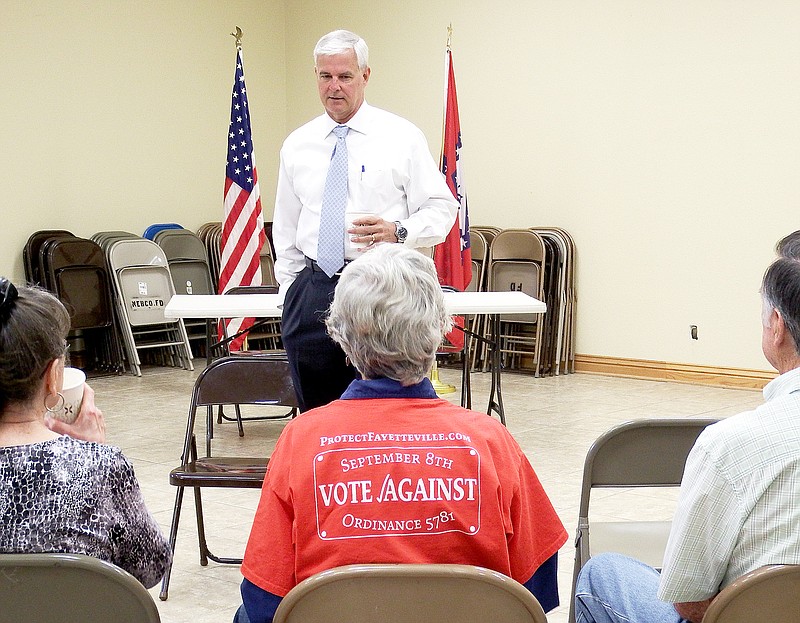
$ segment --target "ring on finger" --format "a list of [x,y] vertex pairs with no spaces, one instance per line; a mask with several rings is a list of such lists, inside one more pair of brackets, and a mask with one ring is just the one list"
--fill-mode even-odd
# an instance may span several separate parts
[[373,232],[371,235],[371,244],[374,245],[376,241],[375,235]]

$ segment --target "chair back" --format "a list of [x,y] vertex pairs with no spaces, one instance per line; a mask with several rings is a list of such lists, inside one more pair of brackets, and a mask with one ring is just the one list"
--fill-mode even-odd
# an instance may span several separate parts
[[703,619],[703,623],[750,623],[755,619],[761,617],[770,623],[796,623],[800,618],[800,565],[768,565],[755,570],[740,577],[720,592],[710,605]]
[[234,356],[217,359],[203,371],[196,381],[192,399],[192,408],[231,404],[274,405],[297,406],[296,396],[291,379],[288,363],[285,359],[255,357],[240,357]]
[[143,233],[142,237],[150,240],[154,240],[157,233],[164,230],[169,229],[182,229],[182,226],[176,223],[157,223],[151,225],[147,227]]
[[305,580],[292,589],[281,602],[274,617],[274,623],[327,623],[333,621],[347,621],[351,623],[441,623],[445,621],[457,621],[461,623],[485,623],[490,620],[506,623],[546,623],[547,619],[539,603],[531,593],[516,581],[495,571],[467,565],[433,564],[364,564],[345,566],[321,572]]
[[584,515],[588,509],[590,488],[598,487],[667,487],[680,485],[687,456],[700,433],[709,425],[719,421],[713,418],[657,418],[631,421],[614,427],[602,435],[592,444],[585,459],[580,514]]
[[27,554],[0,554],[0,618],[4,621],[24,621],[28,623],[86,623],[160,623],[159,613],[151,596],[141,583],[125,571],[106,561],[80,554],[49,553]]
[[[671,525],[671,521],[646,521],[590,522],[589,511],[591,491],[596,488],[680,487],[687,457],[697,438],[706,427],[719,420],[711,418],[654,418],[626,422],[607,431],[592,444],[585,459],[580,501],[573,580],[573,596],[570,607],[570,621],[574,621],[574,587],[580,570],[593,554],[612,551],[631,556],[655,567],[660,567]],[[636,509],[626,509],[629,514]]]
[[25,277],[28,282],[44,286],[43,278],[40,273],[39,257],[41,248],[48,239],[56,237],[71,237],[74,235],[67,230],[57,229],[51,230],[40,230],[30,235],[23,249],[23,261],[25,273]]
[[[521,291],[539,300],[544,301],[544,278],[546,271],[546,254],[544,242],[534,231],[520,229],[506,229],[497,234],[491,242],[488,255],[488,291]],[[506,314],[502,316],[502,321],[534,324],[538,322],[538,315],[522,314]]]

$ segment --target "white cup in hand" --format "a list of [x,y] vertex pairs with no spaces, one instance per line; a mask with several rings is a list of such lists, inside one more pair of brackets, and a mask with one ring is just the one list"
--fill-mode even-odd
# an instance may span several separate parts
[[345,215],[346,226],[345,237],[345,255],[346,259],[356,259],[359,255],[358,249],[366,248],[370,245],[370,241],[358,242],[352,242],[352,237],[358,235],[348,233],[347,230],[355,228],[354,221],[368,216],[372,217],[376,216],[370,212],[347,212]]
[[60,393],[64,396],[64,403],[56,411],[51,413],[52,417],[68,423],[73,423],[79,413],[83,397],[86,378],[85,373],[78,368],[69,367],[65,367],[63,375],[63,385]]

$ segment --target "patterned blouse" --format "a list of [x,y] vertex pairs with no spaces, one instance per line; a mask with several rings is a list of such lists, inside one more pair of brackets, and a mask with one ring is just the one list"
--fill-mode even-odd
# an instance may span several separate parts
[[117,447],[77,440],[63,435],[57,439],[20,446],[0,447],[0,553],[64,552],[85,554],[108,561],[129,572],[148,588],[156,585],[171,563],[172,555],[168,541],[145,506],[142,494],[131,464]]

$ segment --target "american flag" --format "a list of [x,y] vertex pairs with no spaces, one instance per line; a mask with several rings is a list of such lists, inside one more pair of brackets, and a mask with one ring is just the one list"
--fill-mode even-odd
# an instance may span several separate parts
[[[219,282],[219,294],[224,293],[228,288],[243,285],[262,285],[260,253],[265,241],[265,235],[258,180],[251,134],[250,117],[244,76],[241,48],[237,52],[237,61],[232,95],[224,199],[224,219],[221,244],[221,270]],[[229,336],[254,324],[254,318],[229,319],[226,327]],[[231,350],[240,350],[244,339],[243,335],[230,344]]]
[[[454,287],[461,291],[465,290],[471,281],[472,273],[467,198],[464,183],[461,155],[462,142],[454,73],[451,51],[448,46],[446,53],[446,76],[444,126],[440,168],[453,195],[459,204],[458,216],[444,242],[436,246],[434,252],[434,259],[440,283]],[[463,333],[455,328],[446,338],[460,349],[463,345]],[[455,323],[463,327],[463,318],[455,317]]]

